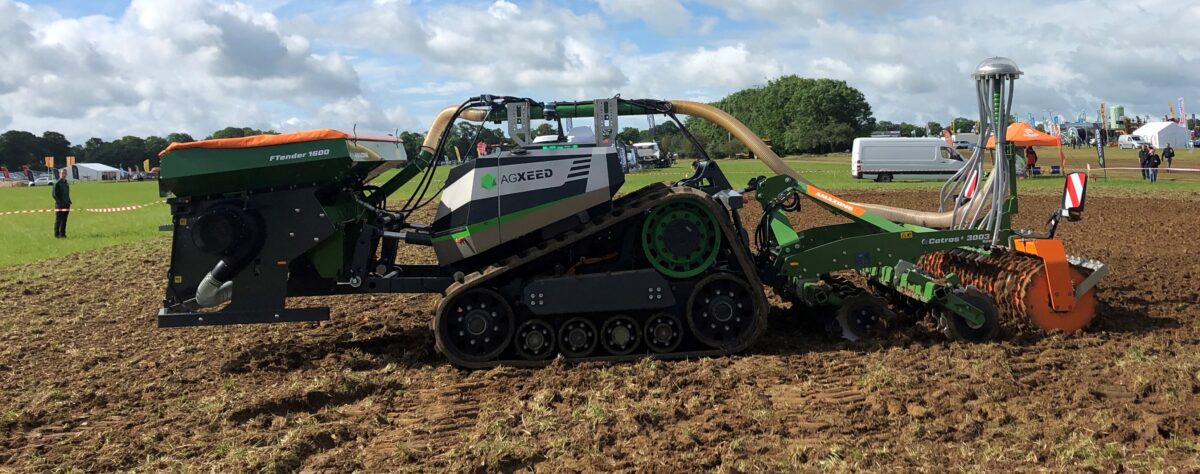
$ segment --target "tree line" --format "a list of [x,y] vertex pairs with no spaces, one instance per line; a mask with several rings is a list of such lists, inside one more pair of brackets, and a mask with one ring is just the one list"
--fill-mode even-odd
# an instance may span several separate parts
[[[16,171],[26,164],[35,169],[43,169],[45,165],[44,157],[53,156],[55,167],[66,167],[67,156],[74,156],[77,163],[99,163],[123,169],[134,168],[140,169],[145,160],[150,160],[151,167],[158,166],[158,156],[170,143],[196,141],[188,133],[171,133],[164,136],[151,136],[147,137],[127,136],[110,141],[92,137],[84,143],[72,144],[61,132],[45,131],[39,136],[27,131],[10,130],[0,134],[0,164]],[[276,132],[245,127],[228,127],[211,133],[206,139],[223,138],[234,138]]]

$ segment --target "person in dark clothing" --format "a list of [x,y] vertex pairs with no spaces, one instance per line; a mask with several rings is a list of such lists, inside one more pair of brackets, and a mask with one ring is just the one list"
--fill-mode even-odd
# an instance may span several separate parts
[[1167,169],[1166,172],[1170,173],[1175,152],[1173,148],[1170,144],[1167,144],[1163,151],[1162,157],[1166,164]]
[[54,199],[56,208],[55,217],[54,234],[55,238],[66,238],[66,228],[69,211],[71,204],[69,185],[67,178],[67,168],[60,169],[59,178],[52,187],[52,195]]
[[1033,170],[1037,163],[1038,157],[1033,147],[1026,147],[1025,150],[1026,172],[1027,175],[1032,176]]
[[1154,184],[1157,180],[1158,172],[1158,168],[1161,163],[1161,160],[1158,154],[1151,149],[1148,157],[1146,161],[1146,169],[1149,181]]
[[1142,145],[1141,149],[1139,152],[1139,165],[1141,169],[1142,176],[1144,180],[1149,179],[1147,161],[1150,154],[1149,147],[1148,145]]

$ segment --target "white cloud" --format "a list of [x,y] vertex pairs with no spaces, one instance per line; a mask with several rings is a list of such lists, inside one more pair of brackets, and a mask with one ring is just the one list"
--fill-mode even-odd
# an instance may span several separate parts
[[[617,17],[630,17],[638,19],[644,22],[657,32],[661,34],[671,34],[679,32],[687,28],[691,22],[691,16],[688,10],[677,0],[598,0],[599,6],[604,13]],[[711,30],[711,25],[707,28]]]
[[[423,128],[437,109],[484,91],[553,100],[622,96],[715,100],[742,88],[760,85],[783,74],[843,79],[864,92],[878,118],[895,121],[947,120],[950,116],[976,114],[971,70],[986,56],[1013,57],[1027,72],[1017,84],[1016,113],[1052,111],[1073,117],[1080,110],[1094,111],[1100,101],[1124,105],[1129,113],[1162,115],[1168,102],[1181,95],[1196,104],[1192,79],[1200,75],[1200,50],[1185,46],[1199,42],[1200,4],[1175,0],[1144,0],[1100,6],[1093,0],[1012,0],[1003,16],[979,15],[976,2],[865,0],[644,0],[596,0],[588,2],[477,0],[468,3],[397,0],[364,0],[313,6],[277,0],[134,0],[120,16],[63,17],[52,8],[0,0],[0,127],[62,131],[77,143],[91,136],[113,137],[186,131],[198,136],[227,125],[293,130],[306,127]],[[282,15],[271,12],[276,7],[291,12],[307,8],[309,13]],[[645,22],[650,32],[630,23],[624,19]]]
[[360,89],[356,72],[339,53],[315,54],[306,38],[280,31],[276,17],[241,4],[216,4],[201,0],[161,1],[134,0],[120,19],[104,17],[63,18],[7,0],[0,0],[0,74],[0,108],[12,114],[14,124],[23,128],[59,130],[78,143],[93,135],[107,136],[161,134],[178,130],[201,136],[226,125],[268,126],[272,119],[269,104],[302,108],[307,103],[357,96]]

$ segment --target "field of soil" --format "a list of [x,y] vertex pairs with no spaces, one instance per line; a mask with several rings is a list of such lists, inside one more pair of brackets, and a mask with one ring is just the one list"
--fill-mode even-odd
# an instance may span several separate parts
[[[1091,327],[1078,334],[1015,334],[989,344],[952,344],[923,324],[898,328],[880,340],[850,343],[817,333],[783,302],[773,309],[767,334],[747,354],[723,358],[664,362],[555,364],[543,369],[458,370],[437,355],[428,326],[437,296],[411,295],[295,299],[292,306],[330,304],[334,318],[321,324],[158,330],[153,319],[161,300],[169,247],[164,239],[7,268],[0,279],[0,472],[97,471],[279,472],[484,471],[813,471],[1167,471],[1200,469],[1200,221],[1190,215],[1200,204],[1193,194],[1176,200],[1092,196],[1083,221],[1061,226],[1070,252],[1106,261],[1114,270],[1098,291],[1100,314]],[[848,199],[924,208],[937,197],[932,192],[858,193]],[[1040,229],[1058,196],[1023,198],[1020,225]],[[830,222],[829,215],[810,206],[797,219],[803,225]]]

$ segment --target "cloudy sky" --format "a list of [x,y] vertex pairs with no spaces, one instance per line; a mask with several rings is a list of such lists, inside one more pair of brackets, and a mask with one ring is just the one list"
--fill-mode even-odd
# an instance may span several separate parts
[[1016,114],[1093,114],[1100,101],[1126,106],[1127,114],[1166,114],[1168,102],[1184,96],[1191,110],[1200,110],[1195,78],[1200,75],[1200,2],[1189,0],[1011,0],[1004,2],[961,0],[581,0],[577,1],[275,0],[53,0],[26,3],[0,0],[0,129],[58,130],[73,141],[184,131],[200,137],[228,124],[289,131],[320,127],[423,131],[437,110],[482,92],[557,100],[621,96],[712,100],[785,74],[843,79],[864,92],[879,120],[921,122],[975,114],[970,73],[981,59],[995,55],[1012,56],[1027,74],[1017,84]]

